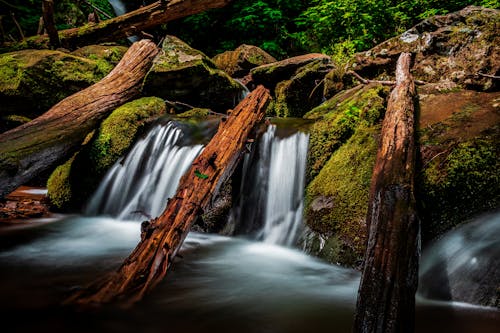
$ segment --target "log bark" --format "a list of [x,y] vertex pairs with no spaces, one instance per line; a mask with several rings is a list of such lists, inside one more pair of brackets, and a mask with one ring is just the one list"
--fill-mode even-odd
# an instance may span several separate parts
[[55,49],[60,46],[60,42],[57,30],[55,26],[54,15],[54,4],[53,0],[43,0],[42,3],[43,21],[49,37],[51,47]]
[[0,135],[0,198],[39,174],[55,166],[77,149],[87,134],[98,126],[99,122],[118,106],[139,95],[143,78],[151,66],[154,58],[159,50],[153,42],[148,40],[141,40],[131,46],[118,64],[107,76],[97,83],[61,101],[44,114],[30,122],[6,132]]
[[415,118],[414,114],[417,104],[415,86],[409,70],[411,59],[410,53],[402,53],[398,61],[396,72],[396,85],[390,96],[381,134],[381,144],[378,151],[371,184],[369,205],[367,217],[368,235],[368,242],[358,296],[354,328],[354,332],[377,332],[381,333],[400,332],[414,332],[414,322],[415,293],[417,288],[419,248],[419,222],[416,214],[414,190],[415,158],[416,154],[414,134]]
[[[232,0],[172,0],[167,2],[162,1],[158,1],[150,5],[145,6],[115,18],[103,21],[97,24],[89,24],[82,27],[63,30],[59,31],[59,37],[61,42],[61,46],[70,49],[74,49],[78,47],[86,45],[119,40],[130,36],[139,35],[143,30],[147,30],[170,21],[205,11],[209,9],[224,7]],[[40,48],[47,44],[48,40],[48,36],[34,36],[27,39],[25,44],[31,48]],[[10,47],[15,49],[24,46],[20,45],[16,46],[12,45]]]
[[84,306],[92,306],[119,300],[127,304],[131,304],[141,299],[144,294],[160,282],[165,276],[177,252],[188,233],[192,224],[197,216],[203,213],[223,182],[231,175],[245,148],[246,141],[256,124],[263,119],[267,105],[270,99],[269,91],[262,86],[250,93],[230,114],[226,120],[222,121],[216,134],[202,152],[195,160],[190,168],[182,178],[175,196],[169,200],[166,208],[160,217],[143,223],[142,239],[134,250],[117,271],[109,275],[105,279],[74,295],[65,302]]

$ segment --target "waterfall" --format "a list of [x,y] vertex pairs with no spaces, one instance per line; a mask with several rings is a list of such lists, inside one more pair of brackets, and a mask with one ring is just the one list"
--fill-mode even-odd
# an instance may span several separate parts
[[87,215],[109,215],[120,219],[135,220],[143,220],[149,217],[158,217],[164,209],[168,198],[174,195],[181,177],[187,170],[202,149],[202,145],[180,146],[179,142],[182,136],[181,130],[170,122],[166,125],[159,125],[155,127],[142,139],[137,142],[127,156],[116,162],[106,175],[90,201],[86,211]]
[[112,7],[117,17],[118,16],[125,14],[127,11],[127,10],[123,2],[119,0],[108,0],[109,3]]
[[237,232],[246,233],[255,231],[255,224],[260,222],[259,229],[256,233],[256,238],[268,243],[290,246],[295,242],[302,222],[303,200],[303,194],[305,178],[305,170],[309,135],[304,133],[298,132],[286,138],[281,138],[276,134],[277,129],[275,125],[270,125],[260,141],[256,158],[246,157],[243,168],[242,184],[240,192],[240,204],[233,213],[233,219],[238,225]]

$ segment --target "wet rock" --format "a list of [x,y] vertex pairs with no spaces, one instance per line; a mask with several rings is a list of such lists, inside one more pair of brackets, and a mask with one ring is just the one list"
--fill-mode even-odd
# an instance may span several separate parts
[[[39,188],[33,188],[25,186],[22,186],[6,196],[0,203],[0,222],[11,223],[25,219],[47,217],[51,215],[46,198],[45,191]],[[32,193],[34,189],[36,193]]]
[[243,44],[241,45],[233,51],[227,51],[221,54],[217,55],[212,59],[216,66],[224,71],[232,77],[241,78],[248,74],[251,69],[261,65],[276,62],[276,59],[260,48],[255,46]]
[[215,64],[202,52],[194,49],[176,37],[167,35],[162,45],[162,50],[155,60],[151,69],[145,78],[143,86],[143,91],[145,95],[161,97],[170,101],[186,103],[194,107],[210,108],[215,111],[224,112],[233,107],[238,101],[239,94],[242,89],[241,85],[232,79],[223,71],[217,68]]

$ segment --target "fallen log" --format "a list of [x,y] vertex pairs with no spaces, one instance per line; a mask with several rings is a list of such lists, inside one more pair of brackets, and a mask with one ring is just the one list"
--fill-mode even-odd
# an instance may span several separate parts
[[410,53],[402,53],[397,63],[396,76],[396,85],[391,93],[382,127],[381,142],[377,155],[371,183],[369,207],[367,216],[368,242],[358,296],[354,328],[354,332],[377,332],[381,333],[400,332],[414,332],[414,317],[415,295],[417,287],[419,248],[419,223],[416,213],[414,193],[415,158],[416,153],[414,134],[416,95],[413,79],[409,71],[411,59]]
[[[170,1],[158,1],[152,4],[143,7],[112,19],[102,21],[96,24],[88,24],[82,27],[63,30],[59,31],[59,38],[62,47],[72,49],[82,46],[104,42],[115,41],[131,36],[140,35],[142,30],[147,30],[170,21],[205,11],[209,9],[224,7],[232,0],[172,0]],[[30,48],[48,48],[48,35],[28,37],[23,43],[16,45],[5,45],[10,49]]]
[[226,120],[220,123],[218,131],[203,151],[195,160],[190,168],[181,179],[176,195],[168,200],[168,204],[161,216],[143,223],[141,241],[117,271],[112,273],[104,279],[70,297],[66,302],[83,306],[92,306],[120,300],[127,304],[133,303],[141,299],[145,292],[151,289],[164,278],[177,252],[188,233],[196,217],[203,213],[223,182],[231,175],[245,147],[246,142],[255,125],[263,119],[267,105],[270,100],[269,91],[260,85],[242,101],[230,114]]
[[139,95],[143,78],[151,66],[153,60],[159,50],[153,42],[148,40],[141,40],[131,46],[117,65],[107,76],[97,83],[61,101],[44,114],[32,121],[4,133],[0,134],[0,198],[41,173],[55,166],[76,150],[88,133],[98,126],[99,122],[117,107]]

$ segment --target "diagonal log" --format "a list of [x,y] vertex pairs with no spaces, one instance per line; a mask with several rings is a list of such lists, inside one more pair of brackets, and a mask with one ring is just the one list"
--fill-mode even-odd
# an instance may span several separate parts
[[135,249],[116,272],[112,273],[102,281],[97,282],[88,288],[78,292],[65,302],[84,306],[96,305],[121,300],[128,304],[134,303],[142,298],[145,293],[159,283],[165,276],[177,252],[188,233],[196,217],[203,213],[223,182],[231,175],[244,150],[247,139],[252,132],[255,125],[263,119],[270,98],[269,91],[260,85],[240,103],[224,122],[222,121],[216,134],[193,163],[191,167],[181,179],[176,195],[168,200],[168,204],[161,216],[148,222],[143,223],[142,239]]
[[416,154],[414,134],[416,95],[414,81],[409,71],[411,59],[410,53],[402,53],[397,63],[396,76],[396,85],[391,93],[382,127],[381,140],[372,177],[367,218],[368,232],[368,242],[358,296],[354,328],[354,332],[372,333],[413,332],[414,328],[415,294],[417,287],[419,248],[419,223],[416,213],[414,193],[415,158]]
[[118,64],[107,76],[97,83],[61,101],[41,116],[25,124],[4,133],[0,134],[0,199],[19,186],[27,182],[41,173],[50,169],[66,158],[77,149],[87,134],[97,127],[99,123],[117,107],[139,95],[143,78],[151,66],[154,58],[159,50],[153,42],[148,40],[141,40],[131,46]]
[[[62,46],[69,49],[73,49],[82,46],[104,42],[115,41],[131,36],[140,35],[141,31],[147,30],[162,24],[191,15],[199,13],[210,9],[223,7],[228,4],[231,0],[173,0],[169,1],[158,1],[156,2],[112,19],[102,21],[96,24],[88,24],[82,27],[63,30],[59,31],[59,38]],[[18,45],[10,45],[10,48],[15,49],[27,47],[34,48],[47,47],[48,41],[48,35],[34,36],[26,39],[25,43]]]

